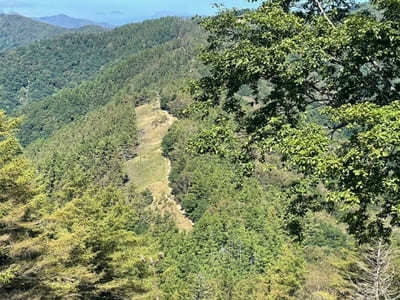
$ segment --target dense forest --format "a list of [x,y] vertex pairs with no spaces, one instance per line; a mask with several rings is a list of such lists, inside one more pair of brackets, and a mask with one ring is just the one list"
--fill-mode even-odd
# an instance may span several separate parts
[[70,30],[60,27],[33,20],[29,18],[18,15],[8,14],[0,14],[0,52],[3,52],[36,42],[41,40],[50,39],[63,34],[74,32],[92,33],[105,31],[105,29],[99,26],[83,26],[74,30]]
[[[0,299],[299,299],[322,300],[345,299],[399,299],[400,293],[400,0],[377,0],[361,7],[351,1],[258,1],[258,8],[250,10],[222,9],[218,15],[187,20],[172,17],[124,26],[110,31],[91,34],[72,33],[0,53],[0,199]],[[150,131],[144,139],[143,125],[148,117],[139,108],[154,102],[175,118],[159,149],[170,164],[168,183],[172,194],[159,199],[155,192],[157,186],[142,186],[133,179],[146,175],[136,172],[129,162],[139,157],[140,170],[147,170],[137,150],[146,143],[155,144]],[[162,204],[173,199],[192,226],[183,228]],[[161,118],[147,127],[154,130],[166,120]]]
[[23,16],[15,15],[0,14],[0,53],[9,50],[44,39],[49,39],[58,35],[64,34],[68,32],[66,29],[50,25],[32,20]]
[[114,30],[101,33],[83,34],[70,34],[30,45],[8,52],[0,53],[0,95],[1,107],[10,113],[19,107],[31,102],[37,101],[56,92],[65,87],[72,87],[84,81],[92,78],[101,69],[127,56],[177,38],[185,33],[188,22],[180,19],[172,18],[159,19],[142,23],[127,25]]

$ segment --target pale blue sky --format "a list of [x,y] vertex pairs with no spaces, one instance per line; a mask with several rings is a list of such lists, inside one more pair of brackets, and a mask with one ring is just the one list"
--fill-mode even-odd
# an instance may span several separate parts
[[241,8],[253,6],[245,0],[0,0],[0,12],[14,12],[31,17],[36,17],[53,15],[58,14],[66,14],[73,17],[90,19],[96,21],[117,24],[143,20],[144,19],[166,15],[192,16],[196,14],[203,15],[209,15],[216,11],[212,7],[212,3],[221,3],[228,7],[239,7]]

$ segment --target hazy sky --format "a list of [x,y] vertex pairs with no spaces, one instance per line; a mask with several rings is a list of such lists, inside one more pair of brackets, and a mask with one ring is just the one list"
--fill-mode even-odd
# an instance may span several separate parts
[[4,12],[8,13],[13,12],[32,17],[48,16],[58,14],[66,14],[73,17],[90,19],[96,21],[118,24],[135,21],[166,15],[170,15],[189,16],[197,14],[202,15],[209,15],[216,11],[212,7],[212,3],[221,3],[228,7],[252,7],[246,0],[0,0],[0,12]]

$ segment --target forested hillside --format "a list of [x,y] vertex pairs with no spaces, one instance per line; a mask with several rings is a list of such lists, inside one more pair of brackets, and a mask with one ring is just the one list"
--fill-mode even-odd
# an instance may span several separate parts
[[[5,100],[0,108],[13,111],[13,118],[0,111],[0,299],[269,299],[273,300],[396,299],[400,298],[400,103],[400,1],[381,0],[369,4],[368,10],[359,10],[352,1],[259,1],[259,8],[251,10],[223,10],[216,16],[187,20],[168,18],[130,25],[102,34],[66,36],[5,53],[0,59],[9,70],[1,70]],[[157,183],[158,177],[150,181],[152,163],[161,161],[160,150],[171,167],[165,203],[174,202],[188,225],[182,230],[175,217],[157,203],[161,198],[146,182]],[[37,93],[21,103],[19,93],[23,81],[12,81],[13,75],[35,83]],[[169,128],[160,147],[160,135],[153,139],[151,130],[159,134],[162,122]],[[159,157],[145,157],[144,149],[149,149]],[[58,86],[50,88],[50,79],[58,80]],[[161,113],[158,104],[176,118]],[[164,170],[162,186],[167,186]]]
[[102,32],[106,30],[105,28],[93,24],[84,26],[74,29],[68,29],[48,24],[19,15],[5,14],[0,14],[0,52],[4,52],[42,40],[50,39],[57,36],[72,32],[93,33]]
[[2,52],[22,46],[36,41],[48,39],[69,32],[66,29],[35,21],[31,19],[18,15],[0,14],[0,52]]
[[103,67],[127,56],[177,38],[190,29],[190,22],[177,18],[165,18],[124,26],[104,33],[84,34],[69,34],[58,38],[37,43],[8,52],[0,53],[0,95],[1,107],[9,112],[13,111],[16,107],[39,100],[54,93],[62,88],[75,86],[85,80],[90,78]]
[[223,11],[216,17],[205,18],[202,23],[209,33],[208,44],[200,56],[210,72],[190,86],[194,101],[186,111],[186,115],[174,125],[164,140],[164,153],[172,160],[173,168],[170,178],[174,194],[195,224],[192,234],[177,240],[172,239],[165,244],[166,257],[162,263],[161,287],[169,298],[198,299],[395,299],[399,297],[399,178],[399,152],[400,46],[400,1],[380,1],[371,4],[380,14],[355,10],[353,2],[332,2],[260,1],[260,7],[253,11]]
[[[160,295],[157,285],[156,266],[160,256],[159,236],[177,231],[169,217],[149,209],[153,199],[151,194],[135,192],[135,183],[130,181],[125,168],[126,162],[135,157],[139,133],[136,128],[135,107],[140,104],[161,97],[170,97],[170,93],[179,93],[188,74],[198,78],[196,58],[203,34],[196,24],[183,20],[186,27],[176,39],[125,57],[118,63],[102,70],[94,79],[85,82],[75,88],[62,90],[54,95],[26,106],[21,135],[23,141],[30,144],[25,153],[34,163],[30,164],[25,159],[23,167],[17,158],[21,151],[14,137],[16,127],[21,121],[2,119],[1,128],[5,128],[4,137],[10,136],[12,143],[1,155],[8,153],[1,170],[13,170],[14,177],[0,178],[1,183],[7,182],[9,187],[1,207],[2,225],[0,295],[13,299],[56,298],[91,298],[126,299],[141,295],[151,299]],[[14,199],[12,187],[21,187],[20,197]],[[186,99],[174,99],[176,112]],[[34,168],[39,172],[36,186]],[[26,173],[20,173],[20,167],[26,168]],[[171,25],[179,20],[170,18]],[[27,189],[28,181],[32,189],[32,193]],[[29,129],[28,123],[36,126]]]
[[166,86],[173,78],[177,83],[189,72],[198,47],[192,44],[191,34],[196,32],[195,26],[191,32],[188,26],[186,36],[182,33],[182,37],[127,57],[116,64],[100,72],[93,80],[85,82],[75,88],[65,89],[36,103],[26,105],[23,109],[24,119],[19,136],[22,143],[26,145],[38,138],[47,138],[55,131],[93,110],[103,106],[128,88],[131,97],[135,96],[143,101],[147,98],[147,94],[153,94]]

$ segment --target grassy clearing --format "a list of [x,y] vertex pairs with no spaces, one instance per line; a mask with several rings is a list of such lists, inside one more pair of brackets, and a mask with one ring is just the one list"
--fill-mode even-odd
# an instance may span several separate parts
[[192,227],[192,222],[185,217],[181,208],[174,200],[169,185],[168,177],[170,170],[170,164],[169,160],[162,156],[161,146],[162,140],[171,125],[174,121],[174,118],[166,112],[161,110],[159,105],[159,101],[153,101],[153,102],[140,106],[136,109],[137,125],[140,133],[139,138],[139,146],[137,150],[138,154],[135,158],[127,162],[127,168],[129,177],[133,181],[139,192],[149,188],[152,192],[155,200],[154,206],[165,213],[169,213],[173,216],[178,227],[182,230],[189,231]]

